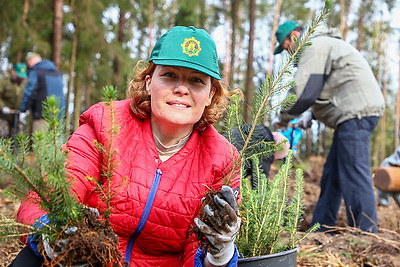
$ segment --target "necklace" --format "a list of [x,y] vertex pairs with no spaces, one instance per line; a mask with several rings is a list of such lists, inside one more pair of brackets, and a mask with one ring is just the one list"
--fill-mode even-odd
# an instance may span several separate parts
[[180,150],[187,142],[191,135],[192,131],[187,135],[181,139],[180,139],[178,143],[173,145],[169,146],[164,145],[153,131],[153,135],[156,145],[157,150],[161,159],[164,161],[172,156]]

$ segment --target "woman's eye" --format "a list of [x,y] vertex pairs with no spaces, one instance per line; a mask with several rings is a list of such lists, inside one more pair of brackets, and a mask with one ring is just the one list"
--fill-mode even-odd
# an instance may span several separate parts
[[162,76],[169,77],[175,77],[175,74],[172,72],[164,72],[166,73],[162,74]]
[[204,84],[203,80],[200,78],[195,77],[191,79],[193,80],[192,81],[196,83],[200,83]]

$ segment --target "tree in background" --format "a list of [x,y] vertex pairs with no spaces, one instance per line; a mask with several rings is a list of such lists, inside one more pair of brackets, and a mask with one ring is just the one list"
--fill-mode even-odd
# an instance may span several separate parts
[[62,39],[63,29],[63,9],[62,11],[63,4],[63,0],[54,0],[54,19],[53,34],[52,59],[55,64],[56,68],[58,69],[60,68],[61,54]]
[[251,118],[252,106],[254,95],[254,84],[253,80],[254,76],[254,70],[253,66],[254,56],[254,50],[255,28],[255,22],[256,0],[249,0],[249,35],[248,40],[247,63],[247,68],[246,77],[245,92],[246,92],[245,96],[246,102],[245,100],[244,116],[244,120],[249,123]]

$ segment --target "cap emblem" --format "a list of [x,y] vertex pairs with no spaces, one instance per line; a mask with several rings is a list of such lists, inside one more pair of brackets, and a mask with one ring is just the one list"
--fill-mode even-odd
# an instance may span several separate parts
[[200,46],[200,41],[197,40],[193,37],[189,38],[185,38],[185,39],[181,45],[182,49],[182,52],[186,54],[191,57],[194,56],[198,56],[200,51],[202,50]]

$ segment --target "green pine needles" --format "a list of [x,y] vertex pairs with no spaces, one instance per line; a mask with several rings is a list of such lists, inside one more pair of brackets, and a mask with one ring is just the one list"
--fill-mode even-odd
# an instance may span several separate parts
[[[40,131],[33,134],[32,138],[25,134],[18,135],[14,144],[12,139],[0,139],[0,171],[9,175],[14,178],[15,183],[7,188],[4,193],[22,201],[30,191],[29,201],[39,204],[42,210],[49,214],[50,220],[57,220],[57,224],[55,224],[50,227],[43,227],[41,231],[45,232],[49,237],[50,240],[54,240],[55,234],[60,232],[64,226],[81,220],[83,216],[83,207],[70,192],[71,183],[66,174],[65,165],[67,154],[61,148],[66,139],[63,121],[60,117],[59,103],[53,95],[52,97],[48,97],[43,107],[44,119],[48,122],[49,130],[45,132]],[[4,237],[16,235],[22,230],[17,228],[15,233],[6,231],[0,227],[0,237]]]
[[105,115],[111,118],[111,127],[109,133],[109,142],[104,145],[92,140],[99,152],[105,156],[102,163],[101,176],[99,180],[92,177],[86,178],[95,184],[100,197],[106,204],[106,209],[102,211],[101,218],[96,211],[85,206],[77,200],[71,189],[72,181],[66,170],[67,158],[67,151],[62,147],[66,142],[64,120],[55,97],[48,97],[44,103],[43,116],[48,124],[48,130],[44,132],[36,132],[31,138],[26,135],[19,135],[14,143],[12,139],[0,139],[0,170],[14,178],[15,184],[8,187],[6,193],[17,199],[35,203],[48,215],[49,222],[45,224],[39,229],[21,224],[2,215],[0,217],[0,240],[34,233],[40,254],[49,256],[44,244],[47,240],[53,252],[52,261],[45,257],[44,266],[71,266],[77,263],[87,263],[91,266],[105,266],[108,262],[114,266],[120,266],[122,256],[118,248],[118,238],[109,223],[112,199],[115,191],[111,190],[111,180],[117,163],[114,159],[116,152],[113,148],[113,141],[120,128],[115,124],[116,113],[113,102],[117,95],[116,88],[107,85],[104,89],[104,97],[106,108]]
[[305,233],[299,234],[298,229],[304,211],[303,200],[303,194],[304,184],[302,171],[297,169],[294,181],[292,181],[291,174],[293,167],[291,163],[292,157],[292,153],[290,150],[286,161],[281,167],[277,175],[269,182],[258,166],[257,173],[261,174],[257,177],[258,183],[257,188],[252,188],[249,182],[244,179],[241,190],[242,196],[242,203],[240,207],[242,220],[242,224],[236,244],[241,254],[245,257],[251,257],[270,254],[285,251],[297,247],[300,241],[304,239],[308,234],[316,230],[319,226],[315,225]]
[[[105,104],[108,108],[108,116],[110,116],[111,125],[110,129],[108,133],[109,137],[109,142],[105,145],[100,144],[97,140],[94,140],[97,150],[105,156],[105,160],[101,167],[101,177],[100,181],[98,181],[89,177],[88,179],[93,182],[97,184],[97,190],[101,198],[106,204],[106,209],[103,213],[103,217],[109,220],[111,212],[111,201],[116,191],[111,189],[111,180],[114,173],[117,162],[114,159],[117,151],[113,149],[113,145],[115,136],[119,131],[119,125],[117,125],[115,120],[116,114],[115,108],[113,104],[116,98],[118,93],[116,89],[112,86],[105,86],[103,89],[103,99]],[[102,183],[103,180],[108,185],[104,186]],[[124,187],[124,184],[119,185]]]

